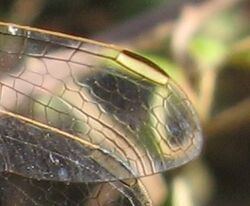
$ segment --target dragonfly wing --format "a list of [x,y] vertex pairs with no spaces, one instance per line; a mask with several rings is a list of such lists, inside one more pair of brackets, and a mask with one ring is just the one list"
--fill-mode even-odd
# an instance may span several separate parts
[[[133,186],[129,186],[120,181],[99,183],[70,183],[51,181],[32,179],[8,173],[0,176],[0,190],[1,194],[0,199],[2,205],[20,205],[20,204],[24,205],[35,206],[52,205],[69,206],[88,205],[125,206],[148,206],[152,205],[150,198],[145,192],[145,189],[140,181],[135,182]],[[15,194],[15,198],[13,198],[13,194]]]
[[[145,176],[164,171],[188,162],[199,154],[202,142],[199,122],[189,101],[178,86],[158,66],[138,55],[123,49],[86,39],[24,27],[6,24],[1,24],[0,29],[0,85],[1,91],[0,102],[1,120],[11,119],[14,130],[19,131],[18,124],[28,128],[25,135],[10,135],[2,134],[2,159],[5,159],[5,170],[31,177],[64,181],[64,173],[66,173],[67,181],[85,182],[114,180]],[[23,150],[16,156],[11,156],[11,147],[18,142]],[[25,161],[18,163],[18,155],[24,156],[25,152],[29,153]],[[35,159],[45,162],[33,167]],[[58,156],[50,158],[57,152]],[[10,138],[13,144],[5,139]],[[63,164],[69,160],[71,163]],[[37,130],[34,133],[28,131]],[[61,160],[52,161],[57,158]]]

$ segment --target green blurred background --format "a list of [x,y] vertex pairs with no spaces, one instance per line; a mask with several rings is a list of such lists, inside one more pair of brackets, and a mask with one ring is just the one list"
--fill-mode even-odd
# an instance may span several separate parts
[[[169,74],[181,85],[195,106],[202,122],[204,137],[204,148],[200,158],[185,166],[165,173],[160,178],[162,188],[157,186],[158,191],[164,191],[163,196],[152,194],[159,205],[171,206],[198,206],[203,205],[224,206],[239,206],[250,205],[250,53],[250,2],[246,0],[213,0],[209,1],[187,0],[140,0],[128,1],[110,0],[106,1],[100,0],[32,0],[0,0],[0,21],[10,22],[25,25],[29,25],[37,27],[100,40],[124,46],[136,51],[148,57],[166,69]],[[147,185],[154,185],[154,178],[152,178]]]

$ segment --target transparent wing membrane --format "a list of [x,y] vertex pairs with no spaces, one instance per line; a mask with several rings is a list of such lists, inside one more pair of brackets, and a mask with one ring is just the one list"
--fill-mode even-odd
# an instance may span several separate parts
[[126,50],[94,41],[36,29],[7,24],[0,24],[0,167],[0,171],[14,173],[30,178],[49,180],[75,182],[98,182],[140,177],[164,171],[188,162],[199,154],[201,147],[201,133],[200,126],[195,113],[189,101],[180,89],[163,70],[151,62],[138,55]]
[[[142,185],[139,181],[130,187],[120,181],[99,183],[77,183],[65,184],[64,182],[48,181],[33,179],[28,178],[8,173],[10,174],[4,174],[0,176],[0,197],[1,205],[17,205],[42,206],[46,205],[61,206],[115,206],[150,206],[153,204],[143,189]],[[13,198],[13,194],[15,194],[15,198]]]

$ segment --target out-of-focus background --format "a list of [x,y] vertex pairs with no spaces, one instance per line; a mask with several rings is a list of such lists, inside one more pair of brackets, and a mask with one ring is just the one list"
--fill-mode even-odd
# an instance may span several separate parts
[[0,21],[9,22],[37,27],[95,39],[124,46],[136,51],[148,57],[167,70],[172,77],[181,85],[193,103],[201,119],[204,136],[204,148],[200,158],[185,166],[145,180],[145,184],[157,205],[172,206],[245,206],[250,205],[250,56],[250,2],[246,0],[145,0],[122,1],[112,0],[107,1],[99,0],[32,0],[0,0]]

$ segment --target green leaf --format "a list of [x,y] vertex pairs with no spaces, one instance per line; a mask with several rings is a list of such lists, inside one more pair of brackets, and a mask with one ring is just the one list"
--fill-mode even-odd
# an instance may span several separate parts
[[206,66],[213,67],[217,65],[222,62],[222,61],[225,57],[227,53],[227,49],[225,45],[221,42],[211,38],[203,36],[202,36],[195,38],[192,42],[190,48],[190,53],[193,59],[201,66]]

